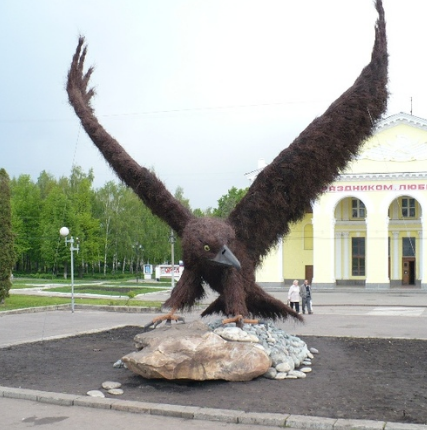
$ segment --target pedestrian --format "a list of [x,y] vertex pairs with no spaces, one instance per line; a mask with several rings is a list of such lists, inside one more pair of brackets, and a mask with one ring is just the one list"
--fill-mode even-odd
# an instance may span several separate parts
[[307,309],[308,314],[312,314],[311,296],[311,287],[308,282],[308,280],[305,280],[303,286],[302,284],[300,295],[301,293],[302,303],[302,310],[303,314],[305,314]]
[[288,293],[288,301],[292,309],[296,309],[295,310],[299,315],[300,311],[300,299],[301,301],[300,293],[300,288],[298,284],[298,280],[294,280],[292,285],[290,287]]

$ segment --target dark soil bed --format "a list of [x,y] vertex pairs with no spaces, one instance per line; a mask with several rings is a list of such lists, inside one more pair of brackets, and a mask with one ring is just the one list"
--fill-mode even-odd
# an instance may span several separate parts
[[93,389],[101,389],[101,383],[107,380],[121,382],[124,393],[120,399],[259,412],[285,413],[336,418],[367,419],[385,421],[427,424],[427,341],[394,339],[344,338],[300,336],[309,346],[317,348],[319,352],[313,361],[312,371],[305,379],[273,381],[261,378],[248,382],[235,383],[220,381],[196,382],[192,381],[174,382],[159,380],[146,380],[125,369],[115,369],[112,364],[124,355],[133,351],[133,338],[142,328],[131,326],[104,332],[16,346],[0,349],[0,385],[82,395]]

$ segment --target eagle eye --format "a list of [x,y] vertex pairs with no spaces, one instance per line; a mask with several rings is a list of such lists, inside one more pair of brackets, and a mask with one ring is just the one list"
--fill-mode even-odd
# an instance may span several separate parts
[[209,245],[204,245],[204,250],[206,251],[210,251],[210,249]]

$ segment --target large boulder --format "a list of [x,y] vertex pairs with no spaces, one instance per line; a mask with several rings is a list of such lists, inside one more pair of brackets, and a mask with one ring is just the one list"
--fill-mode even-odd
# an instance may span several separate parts
[[264,374],[269,368],[271,364],[270,358],[263,347],[257,343],[247,342],[229,341],[212,332],[203,322],[196,321],[190,324],[176,324],[159,328],[147,333],[138,334],[135,338],[135,345],[139,351],[131,353],[121,359],[131,371],[144,377],[150,379],[164,378],[170,380],[186,379],[199,381],[208,380],[248,381]]

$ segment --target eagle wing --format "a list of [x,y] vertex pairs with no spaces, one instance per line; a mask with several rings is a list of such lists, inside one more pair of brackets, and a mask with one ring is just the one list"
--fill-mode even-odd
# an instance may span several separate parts
[[88,84],[94,68],[89,68],[87,72],[83,71],[87,48],[84,44],[84,38],[80,37],[76,51],[73,57],[67,80],[67,90],[69,101],[79,118],[84,129],[121,180],[133,190],[152,212],[168,224],[180,236],[188,221],[193,217],[192,213],[173,196],[155,174],[138,164],[124,149],[101,125],[95,115],[90,103],[91,99],[94,95],[94,89],[88,89]]
[[245,196],[230,214],[228,220],[235,229],[237,239],[245,245],[252,261],[257,265],[280,237],[289,232],[290,224],[301,219],[310,203],[320,195],[326,186],[334,180],[339,173],[356,154],[361,145],[372,133],[376,123],[385,112],[387,104],[388,60],[385,18],[381,0],[376,0],[376,8],[379,14],[375,28],[375,40],[370,63],[363,70],[353,85],[334,102],[330,106],[323,115],[317,118],[285,149],[266,167],[258,175]]

